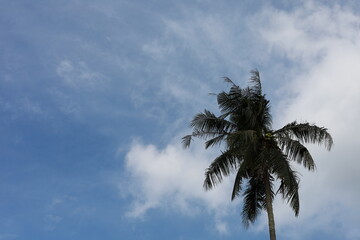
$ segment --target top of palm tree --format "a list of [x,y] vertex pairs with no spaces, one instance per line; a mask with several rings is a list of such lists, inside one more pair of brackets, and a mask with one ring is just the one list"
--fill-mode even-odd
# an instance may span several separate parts
[[[298,189],[299,178],[296,172],[292,170],[290,162],[294,161],[302,165],[309,170],[315,170],[315,163],[310,153],[304,144],[311,143],[323,144],[329,151],[333,145],[333,140],[326,128],[317,126],[313,124],[292,122],[277,130],[272,130],[272,117],[270,113],[270,104],[262,90],[260,75],[257,70],[251,71],[250,83],[249,87],[241,88],[230,79],[225,77],[225,81],[231,84],[229,92],[222,91],[216,95],[220,113],[219,117],[206,109],[202,112],[195,115],[191,123],[193,131],[190,135],[184,136],[182,140],[184,147],[189,147],[193,137],[205,139],[205,149],[224,142],[224,149],[218,157],[214,159],[205,172],[204,189],[209,190],[222,181],[224,177],[232,173],[236,173],[235,181],[231,198],[233,199],[243,193],[244,197],[243,218],[245,224],[254,221],[262,208],[272,213],[271,203],[276,193],[281,193],[283,197],[288,200],[296,216],[299,212],[299,202]],[[280,183],[279,188],[275,192],[273,182],[277,179]],[[241,191],[244,186],[246,191]]]

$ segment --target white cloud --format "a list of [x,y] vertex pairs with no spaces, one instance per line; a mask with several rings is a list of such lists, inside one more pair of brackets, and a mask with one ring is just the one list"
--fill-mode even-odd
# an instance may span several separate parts
[[32,99],[28,97],[23,97],[17,99],[13,101],[1,98],[0,99],[0,111],[10,113],[11,118],[14,119],[23,117],[24,115],[31,118],[32,119],[43,118],[47,118],[48,116],[46,112],[45,112],[41,103]]
[[176,211],[189,216],[198,214],[205,211],[215,214],[217,220],[215,225],[221,233],[227,233],[227,227],[225,223],[221,221],[221,217],[228,214],[231,207],[235,207],[235,203],[231,204],[230,200],[231,186],[231,181],[225,180],[222,185],[209,192],[205,192],[202,187],[204,172],[209,163],[214,157],[214,152],[210,152],[203,150],[203,146],[196,145],[188,150],[183,150],[179,141],[169,144],[163,149],[159,149],[153,145],[145,145],[138,141],[134,141],[126,157],[126,169],[128,176],[127,181],[120,184],[120,188],[123,193],[129,194],[135,199],[131,208],[127,214],[128,217],[143,217],[149,209],[155,208]]
[[215,222],[217,223],[216,224],[215,227],[217,231],[221,234],[225,235],[229,234],[229,231],[227,223],[223,221],[219,220]]
[[69,195],[61,195],[63,196],[58,196],[53,198],[51,202],[48,206],[47,208],[51,210],[53,210],[60,206],[67,204],[69,202],[77,201],[78,200],[74,197]]
[[116,113],[120,112],[118,105],[110,103],[106,100],[113,97],[113,93],[119,88],[114,82],[110,85],[111,80],[106,76],[100,72],[96,71],[93,66],[88,66],[87,62],[80,61],[62,60],[57,64],[55,71],[58,76],[59,84],[51,84],[46,90],[47,94],[55,105],[57,110],[64,114],[68,115],[79,121],[85,120],[89,123],[89,115],[92,115],[91,119],[95,120],[94,116],[103,116],[105,115],[113,117]]

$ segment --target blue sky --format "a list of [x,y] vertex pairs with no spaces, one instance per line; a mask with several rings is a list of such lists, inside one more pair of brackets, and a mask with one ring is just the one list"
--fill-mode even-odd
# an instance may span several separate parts
[[308,173],[295,165],[302,175],[300,216],[295,218],[289,207],[278,197],[274,203],[275,217],[279,239],[360,239],[360,209],[358,202],[360,195],[359,131],[356,127],[360,119],[360,9],[357,1],[305,1],[295,4],[284,1],[161,1],[96,0],[50,1],[15,1],[1,0],[0,16],[0,240],[47,239],[172,239],[183,240],[206,239],[268,239],[265,214],[249,230],[242,227],[240,214],[241,199],[230,203],[231,177],[212,192],[202,191],[202,181],[205,168],[221,149],[204,150],[203,142],[196,142],[188,151],[181,148],[181,137],[190,132],[188,125],[193,115],[205,108],[216,111],[216,100],[207,93],[223,91],[229,86],[220,79],[226,75],[243,87],[246,83],[251,69],[256,68],[260,71],[265,92],[271,101],[275,129],[294,120],[307,121],[328,127],[335,140],[335,147],[330,153],[317,146],[309,146],[317,163],[317,173]]

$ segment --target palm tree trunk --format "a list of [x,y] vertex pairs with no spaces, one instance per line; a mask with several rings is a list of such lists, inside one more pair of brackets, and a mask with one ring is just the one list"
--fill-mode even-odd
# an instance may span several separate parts
[[270,236],[270,240],[276,240],[275,225],[273,210],[272,206],[272,202],[271,189],[269,176],[267,175],[264,180],[265,185],[266,203],[267,212],[268,218],[269,232]]

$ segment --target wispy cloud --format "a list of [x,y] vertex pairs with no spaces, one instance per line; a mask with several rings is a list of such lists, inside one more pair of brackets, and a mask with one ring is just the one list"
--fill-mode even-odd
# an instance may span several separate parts
[[73,63],[72,61],[66,60],[62,60],[59,64],[56,69],[57,74],[63,79],[64,83],[70,87],[74,88],[78,90],[98,90],[104,87],[104,85],[107,79],[103,74],[97,73],[92,70],[88,68],[87,64],[84,62]]
[[44,227],[46,231],[53,231],[57,226],[63,219],[62,217],[55,215],[51,214],[47,214],[49,215],[46,215],[44,219],[45,223],[44,222],[45,226],[46,227]]
[[0,111],[1,111],[10,115],[12,119],[16,119],[20,117],[26,116],[30,118],[30,119],[37,118],[46,118],[48,117],[46,112],[43,108],[42,104],[38,101],[32,100],[31,99],[27,97],[23,97],[15,100],[16,101],[10,101],[6,99],[2,99],[0,96]]

